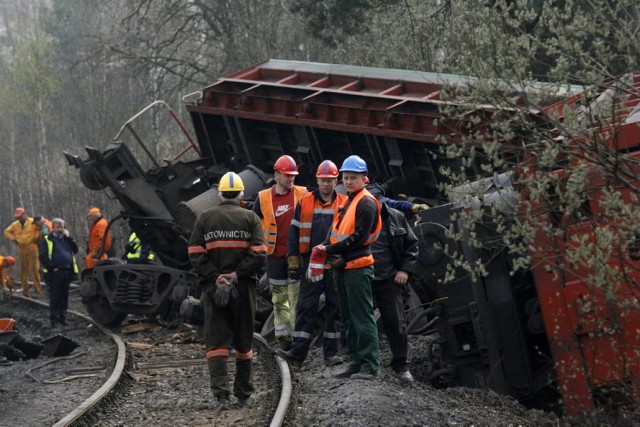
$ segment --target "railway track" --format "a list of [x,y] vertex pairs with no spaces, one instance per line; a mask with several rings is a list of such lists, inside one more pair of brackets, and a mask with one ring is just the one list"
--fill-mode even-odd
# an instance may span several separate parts
[[[254,343],[255,361],[254,380],[256,389],[250,407],[241,409],[232,406],[227,410],[219,411],[209,389],[207,366],[203,356],[204,348],[193,328],[183,324],[170,328],[142,319],[134,319],[112,332],[93,323],[91,319],[79,312],[83,309],[78,295],[71,295],[69,305],[77,310],[70,312],[71,325],[54,330],[49,325],[46,298],[40,297],[34,299],[13,297],[0,305],[0,317],[10,316],[16,319],[21,334],[36,342],[61,334],[81,344],[68,358],[38,356],[34,359],[16,361],[12,366],[0,367],[0,426],[55,425],[103,426],[182,425],[281,425],[287,412],[291,393],[291,383],[287,364],[274,356],[266,342],[257,334]],[[229,370],[232,379],[235,365],[230,357]]]

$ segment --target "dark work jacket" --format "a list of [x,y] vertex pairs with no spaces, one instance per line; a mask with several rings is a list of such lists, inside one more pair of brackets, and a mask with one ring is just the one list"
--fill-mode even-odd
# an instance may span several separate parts
[[56,240],[52,238],[55,234],[51,233],[47,236],[53,241],[52,257],[49,259],[47,239],[43,238],[39,243],[39,260],[43,267],[51,273],[56,268],[68,268],[73,270],[74,264],[73,255],[78,253],[78,246],[74,239],[70,236],[62,236],[60,239],[66,243],[70,251],[71,259],[68,260],[68,264],[60,261],[60,254],[56,245]]
[[395,209],[388,207],[385,203],[381,203],[381,216],[383,224],[382,226],[387,228],[389,233],[390,243],[395,269],[398,271],[404,271],[410,274],[414,272],[418,257],[418,238],[410,227],[403,213]]

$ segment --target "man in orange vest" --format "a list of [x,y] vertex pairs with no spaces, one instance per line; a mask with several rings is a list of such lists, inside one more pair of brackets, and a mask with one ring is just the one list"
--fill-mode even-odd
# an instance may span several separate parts
[[373,300],[371,286],[374,274],[374,260],[370,245],[376,241],[382,226],[379,203],[365,188],[365,179],[368,169],[365,161],[355,154],[345,159],[340,170],[348,197],[345,207],[334,218],[328,242],[315,248],[312,253],[309,273],[312,281],[315,281],[313,276],[319,271],[322,278],[322,267],[327,257],[338,255],[344,258],[344,266],[340,268],[333,267],[333,277],[337,287],[340,311],[346,332],[347,347],[352,359],[349,368],[337,377],[368,380],[374,379],[380,366],[379,353],[378,332],[373,311]]
[[[108,224],[107,220],[103,218],[101,212],[98,208],[95,207],[90,209],[87,215],[87,220],[90,228],[88,246],[88,252],[85,261],[85,268],[93,268],[99,261],[107,258],[106,252],[111,248],[111,239],[110,232],[107,233],[105,238],[105,234]],[[101,246],[104,239],[104,247]]]
[[53,230],[53,222],[39,215],[35,215],[33,219],[34,225],[39,233],[38,238],[38,242],[44,237],[49,235]]
[[334,215],[346,204],[347,196],[334,191],[338,181],[339,170],[331,160],[325,160],[319,166],[316,173],[318,189],[303,196],[295,211],[289,232],[289,250],[288,254],[289,278],[293,280],[300,280],[300,293],[296,313],[296,317],[292,348],[288,351],[278,349],[277,353],[295,366],[301,365],[308,353],[317,318],[320,296],[325,293],[323,349],[325,365],[330,366],[341,364],[343,360],[338,354],[340,343],[340,325],[336,287],[330,274],[325,275],[321,281],[313,283],[301,275],[301,271],[306,271],[310,262],[311,249],[323,242],[331,229]]
[[16,219],[4,232],[5,237],[17,244],[19,248],[19,264],[21,276],[21,281],[23,292],[23,296],[30,297],[29,276],[32,275],[35,291],[38,295],[43,292],[41,285],[39,270],[37,238],[39,234],[34,225],[32,217],[28,217],[24,208],[19,207],[15,209],[14,216]]
[[302,197],[307,191],[305,187],[294,185],[295,176],[299,174],[296,162],[291,156],[283,155],[277,159],[274,165],[274,178],[276,182],[270,189],[262,190],[259,194],[253,208],[254,212],[260,217],[267,245],[267,274],[271,290],[274,309],[274,318],[275,334],[280,348],[287,350],[291,347],[291,331],[294,327],[295,319],[295,314],[299,290],[299,281],[291,281],[288,277],[288,266],[287,259],[288,245],[287,241],[289,229],[295,208]]
[[8,274],[8,269],[13,267],[15,263],[14,257],[10,256],[4,257],[0,255],[0,282],[4,291],[13,292],[14,284],[13,278]]

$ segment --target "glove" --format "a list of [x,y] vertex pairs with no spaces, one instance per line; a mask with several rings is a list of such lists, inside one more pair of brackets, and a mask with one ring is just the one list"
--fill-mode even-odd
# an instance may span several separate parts
[[412,213],[414,213],[414,214],[420,211],[428,210],[429,208],[430,207],[426,204],[414,204],[411,208]]
[[292,281],[296,282],[300,280],[300,258],[297,256],[290,256],[287,258],[288,266],[288,278]]
[[233,280],[230,282],[223,278],[221,278],[215,282],[216,290],[214,296],[214,302],[217,307],[224,307],[228,304],[230,299],[235,299],[237,296],[236,280]]
[[326,251],[314,248],[311,254],[309,266],[306,277],[311,282],[318,282],[322,280],[324,276],[324,271],[327,255]]

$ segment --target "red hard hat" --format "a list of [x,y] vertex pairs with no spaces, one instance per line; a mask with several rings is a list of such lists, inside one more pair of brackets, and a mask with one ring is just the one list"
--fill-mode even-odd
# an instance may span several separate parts
[[277,160],[274,165],[274,170],[278,171],[285,174],[294,175],[298,175],[298,169],[297,165],[295,161],[291,156],[287,155],[281,155]]
[[339,174],[338,168],[333,162],[329,160],[324,160],[319,166],[317,170],[316,177],[321,178],[337,178]]
[[11,267],[11,266],[15,265],[15,258],[11,256],[7,256],[5,259],[7,265]]

